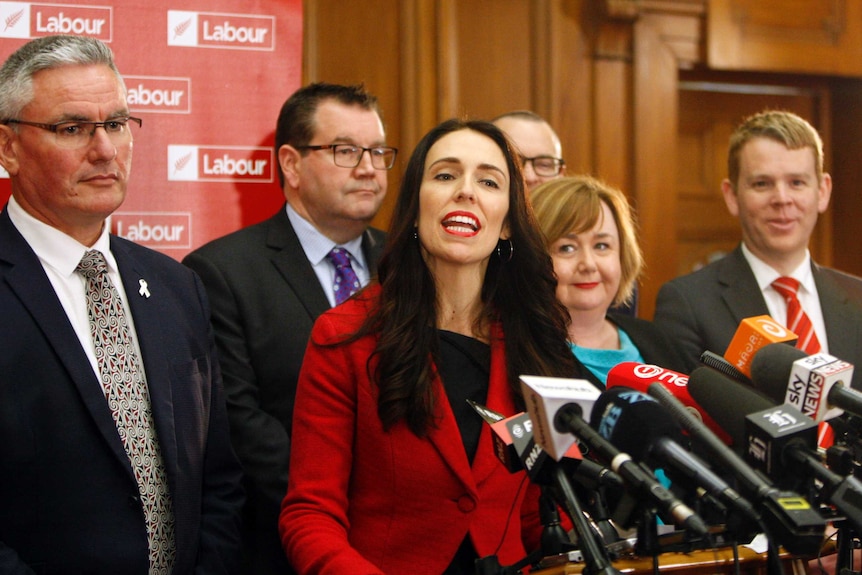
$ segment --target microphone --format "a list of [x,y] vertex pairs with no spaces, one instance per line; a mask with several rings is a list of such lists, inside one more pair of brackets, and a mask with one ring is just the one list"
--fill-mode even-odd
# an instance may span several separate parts
[[752,365],[753,382],[755,387],[777,402],[792,405],[817,422],[832,419],[846,411],[858,416],[862,414],[862,394],[850,388],[848,384],[852,379],[854,368],[851,364],[824,353],[807,356],[803,351],[788,345],[773,344],[765,347],[757,354]]
[[688,389],[689,376],[653,365],[643,364],[636,362],[623,362],[610,369],[607,378],[607,385],[608,389],[619,386],[634,389],[641,392],[646,393],[651,384],[658,383],[664,387],[706,425],[710,430],[721,438],[725,443],[729,443],[731,438],[700,406],[692,397]]
[[[671,408],[677,418],[688,431],[708,448],[719,464],[735,476],[755,505],[761,506],[763,521],[767,533],[772,535],[792,553],[803,555],[815,555],[819,550],[827,521],[801,496],[791,491],[779,490],[765,477],[753,469],[734,451],[716,437],[702,424],[690,417],[685,410]],[[745,405],[747,409],[760,410],[773,406],[770,401],[752,389],[746,387],[707,367],[699,367],[691,373],[688,386],[693,398],[723,427],[733,429],[730,433],[734,446],[740,449],[746,442],[744,418],[740,416],[740,406]],[[662,403],[669,407],[675,399],[661,387],[652,386],[649,393],[663,396]],[[741,397],[740,390],[746,393]]]
[[716,411],[721,409],[722,415],[715,418],[719,421],[742,420],[747,447],[746,456],[749,463],[770,477],[778,477],[780,482],[786,482],[787,477],[793,477],[799,465],[823,485],[822,491],[829,501],[855,522],[862,520],[862,483],[852,476],[843,477],[826,468],[815,453],[817,423],[790,404],[777,406],[754,390],[729,380],[721,381],[715,378],[696,378],[693,372],[692,391],[700,397],[703,388],[714,388],[708,393],[703,393],[703,405],[709,410],[711,403],[710,398],[727,398],[723,401],[734,406],[733,410],[726,410],[723,403],[713,406]]
[[609,463],[612,470],[619,474],[627,485],[641,497],[651,501],[665,521],[683,526],[688,530],[701,536],[708,536],[708,529],[703,520],[659,483],[655,477],[645,471],[627,454],[620,451],[590,427],[582,417],[584,410],[577,399],[588,385],[596,392],[587,402],[591,410],[598,397],[597,390],[584,380],[568,380],[535,376],[521,376],[522,391],[530,414],[535,426],[535,436],[538,443],[549,452],[570,441],[576,436],[595,454]]
[[[842,477],[825,467],[815,453],[817,438],[817,423],[788,403],[749,413],[745,417],[749,439],[748,460],[771,477],[778,477],[786,485],[789,479],[800,466],[812,477],[821,483],[821,497],[833,505],[853,523],[857,530],[862,526],[862,483],[853,476]],[[737,392],[742,399],[747,389]]]
[[[720,373],[705,367],[699,367],[692,372],[689,382],[689,391],[692,396],[724,431],[731,439],[730,445],[741,455],[746,447],[746,434],[744,418],[739,416],[740,411],[739,398],[732,393],[724,393],[725,384],[733,383],[732,389],[743,386]],[[775,405],[772,400],[751,388],[746,389],[753,392],[746,395],[746,400],[750,402],[748,409],[755,410],[762,410]]]
[[737,511],[744,517],[758,523],[759,516],[749,502],[714,472],[698,457],[680,444],[683,439],[682,430],[668,409],[651,397],[633,389],[616,387],[602,394],[595,406],[590,424],[606,439],[635,458],[652,466],[652,460],[669,465],[673,473],[672,480],[682,477],[703,488],[720,502]]
[[[529,415],[524,412],[508,417],[472,400],[466,400],[491,428],[494,451],[497,457],[510,473],[515,473],[525,469],[524,464],[525,454],[534,449],[533,428]],[[566,452],[562,461],[567,472],[580,484],[594,490],[600,487],[606,487],[616,491],[624,488],[623,480],[611,470],[593,461],[584,459],[577,443],[573,443]],[[530,479],[547,479],[543,476],[539,477],[538,473],[543,468],[547,453],[543,451],[535,454],[531,461],[531,467],[534,473]],[[514,437],[518,438],[516,447]]]
[[700,357],[701,364],[716,370],[732,379],[748,385],[752,384],[750,378],[740,371],[723,357],[713,352],[707,350],[702,353]]
[[751,378],[751,363],[759,350],[769,344],[779,342],[796,342],[798,336],[776,322],[769,315],[762,315],[743,319],[740,323],[724,354],[724,359],[733,367],[747,377]]

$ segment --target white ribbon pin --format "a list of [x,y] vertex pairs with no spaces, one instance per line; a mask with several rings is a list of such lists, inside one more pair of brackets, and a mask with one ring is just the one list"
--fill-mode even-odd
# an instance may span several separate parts
[[139,292],[140,295],[149,298],[151,294],[150,293],[148,289],[148,285],[146,281],[144,279],[140,279],[139,282],[140,287]]

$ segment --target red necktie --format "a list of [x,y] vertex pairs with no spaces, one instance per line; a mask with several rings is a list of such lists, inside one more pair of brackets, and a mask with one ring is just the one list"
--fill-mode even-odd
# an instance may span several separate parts
[[[821,346],[814,330],[812,322],[802,308],[797,296],[800,283],[792,277],[780,277],[772,283],[772,287],[783,297],[787,305],[787,314],[786,327],[798,336],[797,347],[809,355],[815,354],[821,351]],[[834,438],[832,429],[825,421],[818,426],[818,446],[825,448],[833,444]]]
[[810,355],[817,353],[822,349],[810,319],[802,308],[797,296],[797,292],[800,284],[797,280],[789,277],[780,277],[772,283],[772,287],[783,297],[787,305],[787,314],[786,327],[798,336],[797,347]]

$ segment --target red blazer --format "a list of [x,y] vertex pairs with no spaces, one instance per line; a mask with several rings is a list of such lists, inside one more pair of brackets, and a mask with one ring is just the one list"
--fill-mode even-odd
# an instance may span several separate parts
[[[489,426],[483,427],[478,449],[471,467],[441,381],[436,382],[439,424],[424,440],[417,437],[402,423],[384,433],[377,412],[377,390],[368,376],[367,362],[376,340],[369,336],[348,345],[323,348],[320,343],[333,341],[354,332],[367,315],[369,301],[359,296],[321,315],[315,324],[299,378],[294,416],[288,490],[282,506],[279,527],[285,552],[299,574],[439,574],[445,570],[468,532],[479,557],[496,554],[503,565],[512,564],[526,556],[525,543],[531,551],[539,547],[541,528],[538,515],[538,490],[522,473],[510,474],[495,456]],[[511,416],[516,411],[507,380],[503,341],[499,337],[491,343],[491,367],[487,407]],[[377,289],[364,292],[375,298]]]

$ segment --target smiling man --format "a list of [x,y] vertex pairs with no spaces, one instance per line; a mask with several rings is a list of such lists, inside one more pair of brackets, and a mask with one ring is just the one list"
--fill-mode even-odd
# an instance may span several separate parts
[[[747,118],[731,135],[728,159],[728,178],[722,182],[722,191],[728,211],[740,220],[742,242],[732,253],[700,270],[664,284],[658,295],[655,320],[682,347],[691,368],[695,367],[703,350],[724,353],[741,320],[748,317],[767,314],[799,335],[803,329],[788,312],[788,304],[782,285],[798,285],[797,297],[813,328],[813,335],[799,340],[816,341],[817,346],[805,350],[809,353],[822,351],[858,365],[862,359],[862,279],[818,265],[811,259],[808,244],[819,215],[828,208],[832,187],[831,176],[823,170],[823,148],[820,136],[810,124],[795,114],[782,111],[767,111]],[[862,370],[857,370],[852,386],[862,390]]]
[[286,487],[296,384],[311,329],[318,315],[340,303],[373,276],[383,247],[384,232],[368,227],[386,195],[388,170],[394,166],[397,149],[388,146],[376,98],[361,87],[318,83],[298,89],[283,105],[276,124],[275,147],[285,204],[271,219],[220,238],[189,254],[183,262],[199,273],[209,293],[225,385],[233,444],[244,467],[248,501],[244,511],[245,573],[257,575],[289,573],[277,532],[277,518]]

